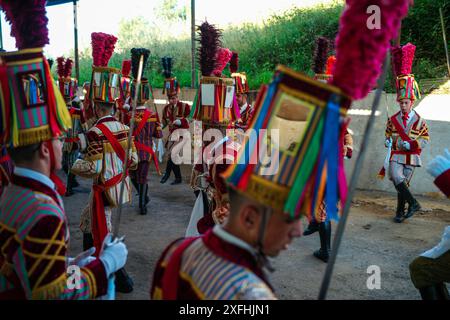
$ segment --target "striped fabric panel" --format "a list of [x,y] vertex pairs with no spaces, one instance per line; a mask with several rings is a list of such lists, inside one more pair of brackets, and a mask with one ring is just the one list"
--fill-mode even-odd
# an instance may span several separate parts
[[257,277],[249,270],[243,267],[230,262],[216,255],[206,247],[201,239],[199,239],[186,249],[183,257],[187,257],[182,262],[181,271],[183,278],[187,279],[191,284],[198,291],[207,299],[218,299],[231,300],[239,298],[242,289],[246,288],[251,285],[259,285],[267,287],[262,280]]
[[[22,103],[22,99],[21,97],[20,101],[16,101],[17,105],[16,106],[17,114],[19,122],[19,129],[22,129],[38,127],[47,124],[47,116],[46,112],[45,107],[41,107],[30,109],[25,107]],[[14,84],[12,86],[15,96],[22,97],[22,94],[19,90],[22,84],[18,83],[17,73],[22,72],[33,70],[40,70],[42,78],[41,79],[44,88],[46,88],[46,83],[44,73],[44,68],[43,63],[35,63],[29,64],[16,66],[11,69],[9,76]]]
[[[102,176],[105,181],[110,179],[119,174],[123,172],[123,164],[119,157],[114,153],[104,153],[103,164]],[[127,127],[121,123],[117,121],[109,121],[103,123],[107,126],[116,137],[118,136],[122,137],[126,140],[127,132]],[[117,185],[111,188],[107,191],[109,198],[112,201],[111,206],[117,206],[119,201],[120,189],[120,184]],[[127,203],[131,201],[131,191],[129,178],[125,179],[125,190],[122,203]],[[95,132],[101,137],[105,137],[98,129],[94,127]]]

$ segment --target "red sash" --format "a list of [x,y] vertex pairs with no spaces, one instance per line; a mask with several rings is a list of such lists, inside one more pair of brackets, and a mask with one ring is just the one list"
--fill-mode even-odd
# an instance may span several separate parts
[[405,130],[398,121],[397,117],[396,116],[392,116],[394,117],[391,117],[391,120],[398,133],[402,139],[404,141],[408,141],[412,140],[405,132]]
[[[150,154],[153,161],[155,165],[158,174],[161,174],[159,168],[158,162],[155,155],[154,150],[150,147],[140,142],[135,140],[135,145],[138,150],[146,152]],[[138,136],[144,127],[150,117],[151,113],[150,111],[146,110],[145,110],[142,118],[138,126],[137,127],[134,131],[133,135],[134,137]]]
[[[106,181],[102,184],[94,184],[93,188],[94,194],[92,206],[92,234],[96,251],[95,255],[97,256],[100,254],[103,241],[108,233],[103,198],[103,192],[118,184],[122,180],[123,174],[119,174]],[[112,147],[122,162],[125,162],[125,151],[108,127],[101,123],[95,126],[100,130],[110,143]]]
[[182,254],[193,242],[200,237],[192,237],[184,240],[172,254],[164,272],[162,280],[162,294],[164,300],[176,300],[177,298],[178,285],[179,271],[181,266]]
[[[391,117],[391,120],[398,133],[403,141],[407,141],[409,142],[413,140],[408,136],[403,128],[399,122],[396,116],[392,116],[394,117]],[[406,155],[408,159],[407,160],[409,164],[410,160],[410,156],[413,155],[420,155],[422,150],[420,149],[415,149],[417,150],[407,151],[395,150],[391,151],[391,156],[395,154],[399,154]]]

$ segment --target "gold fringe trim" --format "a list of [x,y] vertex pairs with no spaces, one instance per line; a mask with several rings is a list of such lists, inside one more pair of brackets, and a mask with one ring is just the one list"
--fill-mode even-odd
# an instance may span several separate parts
[[94,274],[88,269],[83,267],[82,269],[81,267],[82,272],[85,274],[89,289],[90,297],[91,298],[95,298],[97,295],[97,289],[96,280]]
[[4,275],[6,277],[10,276],[13,273],[14,269],[13,264],[9,263],[5,261],[1,266],[0,269],[0,274]]
[[246,192],[249,197],[262,204],[270,207],[276,210],[283,211],[285,203],[289,197],[290,188],[280,185],[262,178],[256,175],[252,174],[250,177],[248,185]]
[[103,67],[93,66],[92,68],[92,72],[95,73],[95,72],[108,73],[114,73],[119,74],[122,72],[119,69],[110,67]]
[[30,145],[33,144],[38,143],[52,139],[52,135],[50,131],[50,129],[48,125],[27,129],[20,129],[18,133],[19,136],[18,145],[14,145],[13,147],[17,147]]
[[162,294],[162,289],[158,287],[155,287],[153,296],[150,298],[153,300],[161,300],[163,299]]
[[201,84],[213,84],[217,85],[220,84],[230,86],[234,85],[233,79],[231,78],[210,77],[207,77],[203,76],[202,78],[201,76]]
[[55,299],[59,297],[64,291],[67,285],[67,278],[65,273],[62,274],[62,275],[50,283],[43,286],[32,291],[32,299],[46,300]]

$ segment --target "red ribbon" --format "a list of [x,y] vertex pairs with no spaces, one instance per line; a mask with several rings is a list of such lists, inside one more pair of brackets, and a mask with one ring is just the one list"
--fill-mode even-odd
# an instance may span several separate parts
[[48,118],[50,131],[53,137],[58,137],[61,133],[61,131],[57,121],[57,112],[56,99],[52,80],[50,74],[50,70],[49,65],[46,58],[43,59],[44,64],[45,74],[47,86],[48,96],[47,102],[48,106],[47,111],[48,109]]
[[108,233],[105,211],[104,209],[103,192],[118,184],[122,179],[123,174],[119,174],[101,184],[97,184],[93,186],[94,195],[93,199],[92,212],[92,233],[94,244],[96,251],[95,256],[96,254],[97,258],[101,251],[104,238],[105,238]]

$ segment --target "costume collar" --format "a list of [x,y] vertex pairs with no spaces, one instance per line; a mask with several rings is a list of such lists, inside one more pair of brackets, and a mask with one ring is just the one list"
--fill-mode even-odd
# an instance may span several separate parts
[[45,175],[37,171],[21,167],[16,166],[14,169],[14,174],[18,176],[27,178],[38,181],[50,188],[56,191],[54,182],[48,177]]
[[247,110],[248,104],[249,103],[245,103],[242,107],[241,105],[240,112],[241,113],[245,112],[246,108]]
[[256,249],[251,246],[247,243],[228,232],[222,227],[220,225],[216,225],[213,229],[213,233],[218,237],[223,240],[231,244],[247,251],[253,255],[255,258],[257,254]]
[[109,115],[102,117],[97,120],[96,124],[105,123],[103,122],[117,121],[113,116]]
[[222,258],[233,263],[241,266],[250,270],[261,279],[273,290],[273,289],[264,272],[258,262],[257,250],[245,242],[226,231],[220,226],[217,225],[201,237],[205,246],[210,249],[213,253]]

